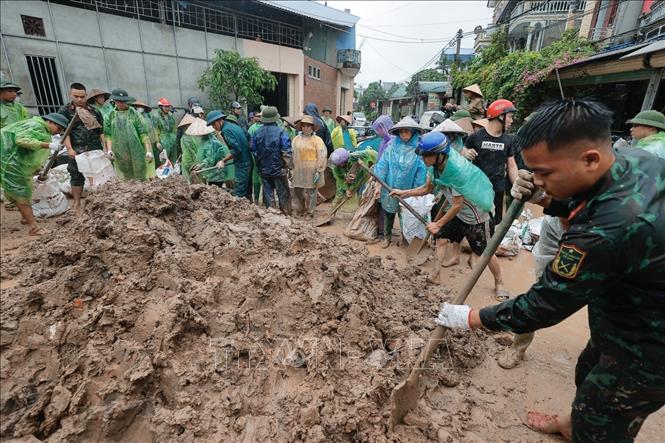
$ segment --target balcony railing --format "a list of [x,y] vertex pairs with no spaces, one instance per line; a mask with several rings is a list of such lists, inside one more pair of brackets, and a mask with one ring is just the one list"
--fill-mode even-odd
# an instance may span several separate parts
[[652,4],[651,9],[649,13],[643,15],[640,19],[640,27],[648,26],[656,22],[665,18],[665,0],[661,0]]
[[337,68],[341,70],[345,74],[351,76],[355,76],[360,69],[361,63],[361,51],[354,49],[344,49],[342,50],[337,50]]

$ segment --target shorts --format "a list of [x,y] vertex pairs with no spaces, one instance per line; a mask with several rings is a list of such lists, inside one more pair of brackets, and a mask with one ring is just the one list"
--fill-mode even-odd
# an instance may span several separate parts
[[70,176],[70,183],[73,188],[75,186],[80,187],[84,186],[85,178],[83,174],[79,172],[77,163],[75,159],[70,157],[68,163],[67,171],[69,172]]
[[492,219],[485,222],[473,225],[466,223],[456,217],[449,222],[436,234],[436,238],[446,239],[459,244],[463,238],[466,238],[474,254],[480,256],[486,247],[488,238],[492,236],[494,232],[494,223]]

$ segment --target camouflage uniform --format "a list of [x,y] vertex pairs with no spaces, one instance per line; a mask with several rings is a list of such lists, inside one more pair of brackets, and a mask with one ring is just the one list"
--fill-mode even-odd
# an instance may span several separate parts
[[591,339],[580,356],[576,368],[577,393],[572,406],[572,442],[632,442],[646,417],[665,404],[665,236],[665,161],[647,153],[636,150],[618,153],[616,161],[606,175],[586,193],[565,204],[558,202],[548,209],[548,214],[562,216],[569,213],[570,227],[562,236],[557,254],[538,281],[527,293],[506,302],[480,310],[481,322],[489,329],[524,333],[555,325],[587,304]]

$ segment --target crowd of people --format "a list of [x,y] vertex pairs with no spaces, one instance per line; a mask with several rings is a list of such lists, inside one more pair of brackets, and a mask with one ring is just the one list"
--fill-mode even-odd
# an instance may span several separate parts
[[[537,328],[552,326],[586,305],[589,309],[591,338],[578,363],[576,381],[578,389],[570,417],[530,414],[529,425],[543,432],[558,432],[576,441],[632,440],[646,417],[665,403],[665,379],[660,362],[665,355],[665,322],[662,305],[665,288],[665,186],[665,115],[655,110],[642,111],[629,121],[634,147],[613,148],[610,136],[612,113],[598,102],[569,99],[545,105],[528,117],[516,135],[510,134],[516,107],[504,98],[486,104],[478,84],[463,89],[469,106],[446,105],[452,116],[433,128],[424,128],[408,115],[395,123],[388,115],[380,115],[372,124],[377,137],[360,142],[348,115],[332,116],[332,109],[309,103],[297,121],[281,116],[275,106],[263,106],[245,118],[240,102],[233,103],[227,115],[222,109],[205,112],[196,96],[189,99],[185,115],[176,123],[172,106],[166,98],[159,99],[154,110],[122,89],[89,91],[80,83],[70,84],[70,102],[57,113],[32,117],[16,99],[20,86],[7,82],[1,85],[1,183],[5,198],[17,206],[32,235],[40,232],[30,209],[32,178],[51,154],[66,148],[74,205],[78,209],[85,178],[77,169],[76,155],[100,149],[111,159],[119,180],[149,180],[160,168],[180,166],[181,175],[191,183],[206,183],[230,191],[236,196],[293,216],[291,187],[300,216],[312,219],[329,169],[336,185],[334,204],[369,191],[379,203],[376,240],[385,248],[402,241],[393,229],[402,209],[397,199],[434,194],[436,202],[426,228],[435,239],[435,266],[428,280],[435,283],[442,268],[459,263],[462,240],[467,239],[473,256],[480,256],[501,219],[508,199],[516,198],[544,206],[547,217],[535,253],[541,254],[538,263],[539,280],[527,293],[510,300],[504,285],[499,261],[493,256],[488,265],[494,278],[497,305],[476,311],[465,305],[444,305],[435,322],[450,328],[506,330],[519,334],[499,364],[508,369],[519,363]],[[99,123],[91,127],[80,114],[82,109]],[[54,137],[70,126],[71,131],[65,139]]]

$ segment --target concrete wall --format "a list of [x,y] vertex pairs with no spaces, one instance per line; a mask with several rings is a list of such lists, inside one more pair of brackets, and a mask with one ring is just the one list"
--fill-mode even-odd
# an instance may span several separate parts
[[[0,54],[0,65],[4,77],[10,78],[10,69],[14,79],[24,90],[23,103],[30,107],[36,106],[25,55],[56,57],[63,99],[67,100],[68,84],[75,81],[85,84],[89,89],[96,88],[107,90],[119,87],[127,90],[130,95],[153,104],[161,97],[166,97],[176,106],[185,106],[188,96],[198,96],[206,104],[207,98],[195,84],[214,54],[215,49],[235,50],[244,56],[258,57],[261,66],[272,71],[289,74],[289,114],[294,116],[302,113],[304,56],[302,50],[215,34],[106,14],[50,3],[52,19],[47,2],[2,0],[0,26],[5,53]],[[25,36],[20,14],[43,18],[46,37]]]

